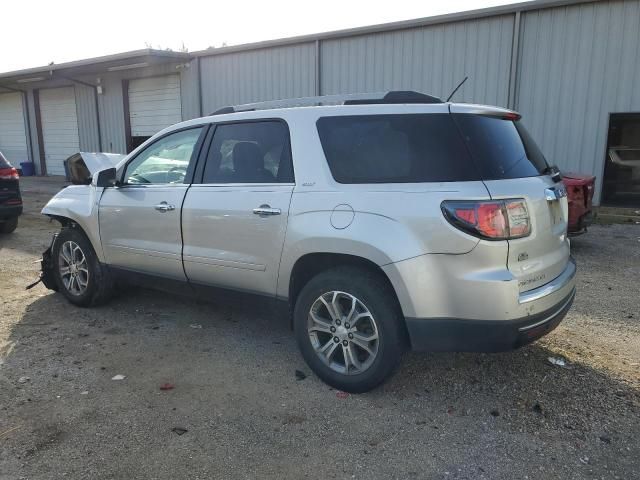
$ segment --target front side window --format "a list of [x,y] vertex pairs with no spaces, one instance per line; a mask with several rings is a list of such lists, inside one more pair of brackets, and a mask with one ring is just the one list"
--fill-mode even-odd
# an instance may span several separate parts
[[124,177],[125,184],[183,184],[188,166],[190,162],[203,127],[191,129],[180,131],[161,138],[141,152],[127,165]]
[[383,183],[444,182],[479,180],[479,175],[449,114],[393,114],[325,117],[318,119],[317,126],[323,149],[333,177],[337,182],[346,184]]
[[208,153],[203,179],[204,184],[227,183],[293,183],[293,172],[289,142],[289,133],[286,124],[280,121],[271,120],[241,123],[223,124],[217,126],[211,146]]

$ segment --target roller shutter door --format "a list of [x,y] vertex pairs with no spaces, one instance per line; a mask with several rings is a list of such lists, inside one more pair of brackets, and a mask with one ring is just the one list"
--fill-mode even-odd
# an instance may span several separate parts
[[29,161],[27,143],[22,96],[21,93],[4,93],[0,94],[0,150],[3,154],[14,166],[19,167],[19,162],[24,162]]
[[73,86],[62,88],[46,89],[40,90],[40,107],[47,174],[52,175],[64,175],[64,161],[71,155],[80,151],[75,95]]
[[131,137],[148,137],[169,126],[182,121],[179,75],[166,75],[166,76],[129,80],[129,104],[131,131]]

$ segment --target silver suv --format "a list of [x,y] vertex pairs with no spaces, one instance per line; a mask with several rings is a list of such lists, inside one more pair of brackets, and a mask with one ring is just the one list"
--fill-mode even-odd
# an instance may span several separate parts
[[565,187],[520,122],[518,113],[495,107],[450,103],[415,92],[391,92],[386,94],[304,99],[229,107],[204,118],[187,121],[163,130],[124,158],[103,154],[81,154],[69,164],[78,185],[66,187],[45,206],[42,213],[61,222],[62,228],[43,257],[43,282],[78,306],[91,306],[105,301],[116,284],[150,279],[154,287],[176,286],[207,293],[213,287],[255,293],[288,303],[299,348],[311,369],[328,384],[349,392],[364,392],[380,384],[396,369],[406,348],[434,351],[501,351],[527,344],[554,329],[571,306],[575,292],[575,270],[567,236],[567,203]]

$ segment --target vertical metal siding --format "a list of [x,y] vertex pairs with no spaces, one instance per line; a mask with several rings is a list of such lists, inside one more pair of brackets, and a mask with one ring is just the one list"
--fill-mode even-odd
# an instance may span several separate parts
[[522,19],[522,36],[519,66],[516,108],[523,114],[523,120],[551,163],[557,163],[562,169],[594,174],[598,177],[595,202],[599,204],[608,129],[609,113],[640,111],[640,7],[640,2],[634,1],[606,1],[523,13]]
[[96,152],[101,151],[98,130],[96,106],[93,88],[82,84],[75,84],[75,90],[77,117],[79,128],[79,142],[81,151]]
[[321,51],[321,77],[322,94],[350,93],[395,90],[416,90],[446,98],[456,85],[468,74],[469,78],[454,100],[507,106],[514,15],[504,15],[496,17],[446,24],[323,41]]
[[102,78],[103,94],[99,96],[99,105],[102,139],[102,149],[104,152],[117,153],[126,153],[126,144],[124,128],[124,112],[122,92],[122,80],[117,76],[111,76]]
[[193,60],[181,70],[180,80],[181,88],[182,114],[183,121],[199,117],[200,115],[199,109],[200,102],[199,97],[198,74],[198,61]]
[[316,67],[314,42],[297,45],[211,56],[201,58],[202,98],[204,116],[223,106],[265,100],[311,96],[315,94],[315,71]]

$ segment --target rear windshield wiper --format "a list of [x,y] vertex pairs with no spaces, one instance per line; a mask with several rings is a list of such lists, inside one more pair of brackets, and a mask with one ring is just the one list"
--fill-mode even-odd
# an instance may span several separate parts
[[544,175],[550,175],[552,179],[554,182],[558,182],[562,180],[562,175],[559,169],[556,165],[547,165],[543,170],[541,173]]

